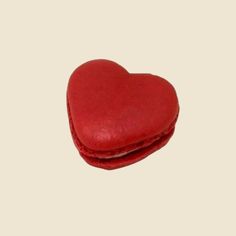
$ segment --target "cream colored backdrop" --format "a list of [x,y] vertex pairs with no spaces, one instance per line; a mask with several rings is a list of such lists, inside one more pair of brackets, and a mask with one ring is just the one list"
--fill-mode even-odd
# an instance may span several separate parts
[[[236,207],[235,198],[236,165],[235,136],[236,67],[235,1],[226,0],[174,1],[68,1],[23,1],[0,0],[0,104],[1,108],[0,129],[0,236],[49,236],[124,235],[183,236],[236,235]],[[143,161],[129,167],[113,171],[106,171],[88,166],[80,157],[72,142],[69,130],[66,110],[65,95],[68,79],[72,71],[83,62],[96,58],[104,58],[115,60],[131,72],[147,72],[163,76],[175,85],[180,101],[181,111],[175,135],[167,146]]]

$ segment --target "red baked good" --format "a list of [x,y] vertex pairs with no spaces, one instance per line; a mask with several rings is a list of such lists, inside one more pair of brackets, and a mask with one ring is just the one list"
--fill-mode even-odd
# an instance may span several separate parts
[[91,165],[106,169],[114,169],[129,165],[138,161],[164,146],[168,141],[174,132],[176,120],[178,116],[179,108],[177,96],[175,90],[171,84],[161,77],[149,74],[139,74],[129,73],[122,67],[116,63],[108,60],[99,59],[87,62],[78,67],[73,73],[70,78],[67,91],[67,105],[71,132],[75,144],[84,160]]

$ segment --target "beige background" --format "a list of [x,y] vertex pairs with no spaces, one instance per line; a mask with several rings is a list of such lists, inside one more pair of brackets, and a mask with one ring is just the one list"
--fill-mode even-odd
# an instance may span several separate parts
[[[0,136],[1,140],[0,157],[0,236],[31,236],[120,235],[159,235],[163,236],[218,235],[236,236],[236,216],[235,191],[236,171],[235,130],[236,72],[235,1],[182,1],[20,1],[0,0],[0,101],[1,109]],[[65,93],[68,79],[72,71],[83,62],[97,58],[105,58],[117,61],[131,72],[147,72],[163,76],[175,85],[179,96],[181,111],[175,135],[167,146],[143,161],[129,167],[110,172],[88,166],[80,157],[72,142],[68,125],[65,102]]]

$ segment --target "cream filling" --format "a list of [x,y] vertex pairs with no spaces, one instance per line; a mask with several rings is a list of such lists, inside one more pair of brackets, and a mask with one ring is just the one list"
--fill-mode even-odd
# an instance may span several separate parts
[[138,147],[129,151],[124,152],[113,155],[108,156],[107,155],[105,159],[112,159],[113,158],[122,157],[137,150],[144,148],[151,145],[155,142],[161,138],[159,136],[158,138],[153,141],[153,142],[146,146],[140,147],[142,148]]
[[110,156],[106,156],[106,159],[108,159],[120,157],[125,156],[125,155],[134,151],[138,149],[139,148],[132,150],[125,152],[124,152]]

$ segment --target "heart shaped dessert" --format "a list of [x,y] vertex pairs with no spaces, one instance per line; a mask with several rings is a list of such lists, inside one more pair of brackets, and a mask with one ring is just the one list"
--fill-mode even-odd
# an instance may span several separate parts
[[70,78],[67,91],[67,104],[70,127],[74,142],[84,160],[88,163],[94,166],[106,169],[115,169],[129,165],[138,161],[164,146],[168,141],[174,132],[176,120],[177,120],[179,109],[178,99],[174,88],[170,83],[161,77],[149,74],[140,74],[128,73],[123,67],[112,61],[99,59],[87,62],[83,64],[74,71]]

